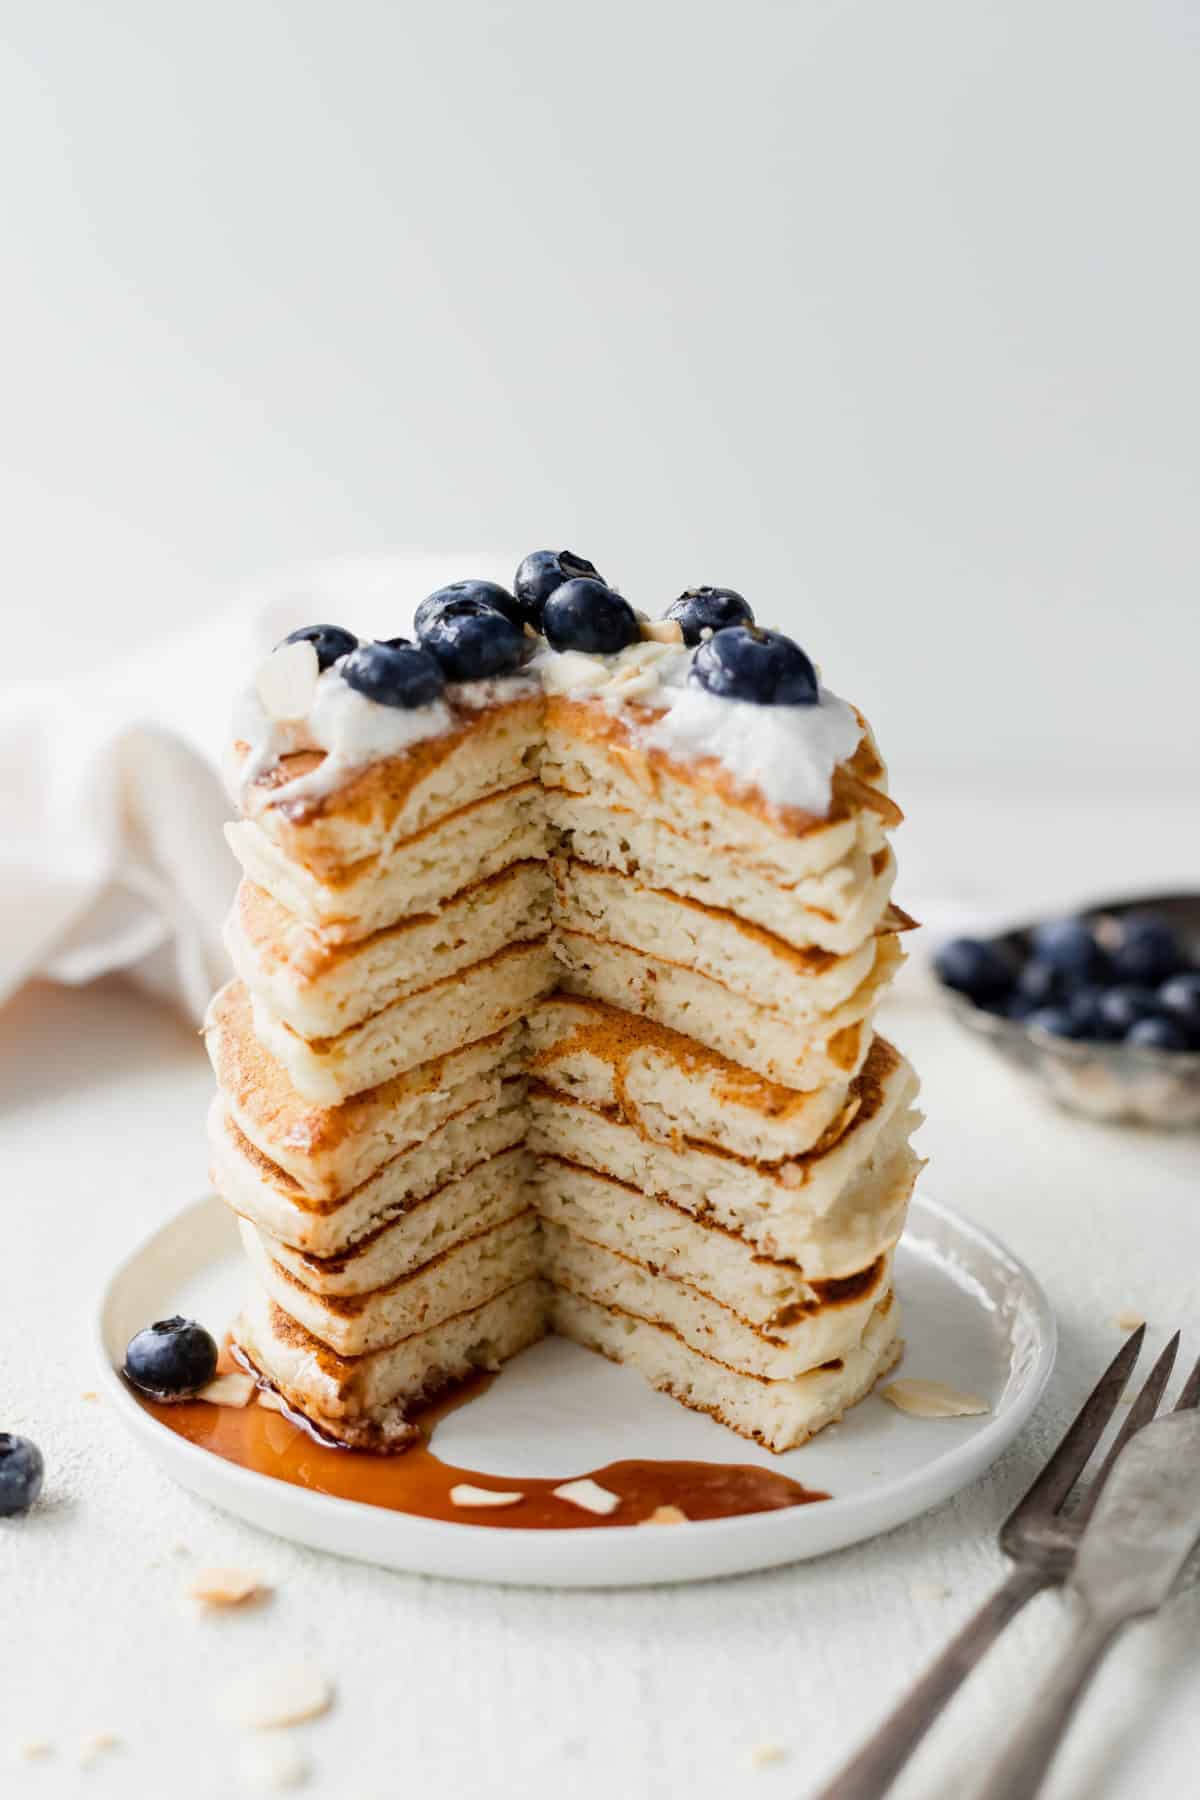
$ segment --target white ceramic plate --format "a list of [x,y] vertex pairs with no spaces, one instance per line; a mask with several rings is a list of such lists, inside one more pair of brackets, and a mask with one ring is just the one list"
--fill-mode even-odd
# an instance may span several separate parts
[[114,1372],[129,1338],[146,1323],[178,1312],[199,1319],[218,1335],[235,1316],[246,1277],[233,1219],[211,1196],[186,1208],[145,1242],[114,1274],[101,1299],[97,1323],[99,1353],[108,1390],[128,1428],[173,1477],[200,1496],[277,1535],[342,1555],[402,1570],[514,1584],[609,1586],[682,1581],[754,1570],[839,1549],[908,1521],[978,1478],[1024,1426],[1040,1398],[1053,1365],[1057,1332],[1046,1298],[1026,1268],[992,1238],[924,1196],[915,1199],[895,1267],[907,1348],[902,1372],[946,1381],[989,1401],[988,1415],[939,1421],[919,1421],[872,1397],[808,1445],[778,1458],[650,1389],[637,1374],[559,1339],[550,1339],[514,1359],[485,1393],[438,1424],[435,1451],[450,1463],[509,1478],[570,1475],[620,1459],[645,1457],[761,1464],[833,1496],[823,1503],[651,1530],[518,1530],[422,1518],[308,1491],[232,1464],[163,1427],[137,1404]]

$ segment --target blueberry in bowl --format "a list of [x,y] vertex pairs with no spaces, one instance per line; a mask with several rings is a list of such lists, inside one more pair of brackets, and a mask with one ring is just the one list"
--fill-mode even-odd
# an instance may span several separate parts
[[1194,894],[1104,903],[1072,917],[1040,920],[992,938],[957,938],[943,945],[934,958],[935,974],[956,1018],[1016,1066],[1033,1075],[1062,1106],[1099,1118],[1172,1126],[1200,1125],[1200,896]]

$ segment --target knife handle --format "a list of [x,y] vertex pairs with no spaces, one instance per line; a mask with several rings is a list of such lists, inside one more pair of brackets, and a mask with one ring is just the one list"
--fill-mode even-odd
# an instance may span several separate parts
[[1049,1676],[1042,1691],[993,1774],[977,1793],[976,1800],[1032,1800],[1039,1790],[1078,1703],[1103,1656],[1126,1620],[1116,1616],[1100,1617],[1086,1610],[1081,1615],[1057,1669]]

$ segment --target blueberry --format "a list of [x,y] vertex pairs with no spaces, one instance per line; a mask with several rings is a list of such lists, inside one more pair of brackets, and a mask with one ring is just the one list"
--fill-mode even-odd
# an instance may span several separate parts
[[124,1373],[132,1383],[147,1394],[164,1399],[183,1399],[195,1394],[213,1378],[217,1368],[218,1348],[212,1336],[199,1324],[177,1315],[143,1329],[132,1338],[127,1346]]
[[665,618],[677,620],[681,625],[685,644],[692,646],[700,643],[706,630],[714,633],[739,624],[754,624],[753,612],[742,595],[734,590],[710,586],[702,586],[684,592],[667,608]]
[[528,554],[519,566],[514,579],[514,592],[524,620],[540,631],[542,627],[542,615],[545,602],[557,587],[572,579],[589,577],[603,583],[604,579],[590,561],[568,550],[558,551],[540,550]]
[[313,643],[317,654],[319,669],[324,671],[340,658],[349,654],[357,648],[358,640],[352,633],[336,626],[325,624],[308,626],[295,630],[282,640],[283,644],[305,641]]
[[580,577],[568,580],[555,588],[545,601],[542,617],[542,628],[550,646],[559,651],[571,649],[593,654],[613,654],[638,641],[640,629],[637,617],[627,601],[597,578]]
[[421,644],[437,661],[447,681],[470,681],[505,675],[519,668],[533,647],[522,628],[498,611],[466,601],[451,603],[425,622],[421,629]]
[[1094,985],[1087,985],[1076,988],[1068,997],[1066,1003],[1076,1026],[1075,1035],[1082,1039],[1093,1041],[1102,1041],[1111,1037],[1113,1033],[1104,1016],[1103,1006],[1106,990]]
[[764,705],[813,705],[819,701],[818,680],[811,660],[793,640],[780,633],[754,626],[736,625],[720,631],[702,643],[693,660],[688,680],[719,696]]
[[1126,1035],[1125,1043],[1139,1047],[1174,1052],[1187,1050],[1189,1046],[1189,1037],[1182,1025],[1172,1018],[1161,1016],[1141,1019],[1132,1026]]
[[449,607],[458,607],[463,602],[472,602],[478,607],[500,613],[519,629],[523,622],[522,610],[513,595],[497,583],[480,580],[463,580],[446,585],[427,596],[418,606],[414,619],[414,627],[417,637],[423,641],[429,623]]
[[1200,1048],[1200,971],[1192,971],[1173,976],[1158,989],[1157,999],[1162,1012],[1180,1025],[1188,1034],[1193,1047]]
[[11,1516],[25,1511],[34,1504],[42,1491],[44,1472],[43,1456],[30,1439],[0,1431],[0,1517]]
[[1034,1007],[1055,1003],[1066,998],[1068,984],[1061,970],[1034,956],[1025,961],[1018,974],[1016,985],[1019,993]]
[[1085,976],[1097,966],[1097,945],[1090,926],[1081,918],[1061,918],[1037,925],[1032,932],[1033,954],[1041,962],[1067,975]]
[[1020,993],[1014,993],[999,1001],[991,1003],[988,1010],[997,1010],[1005,1017],[1015,1022],[1024,1022],[1035,1009],[1033,1003]]
[[1105,990],[1101,995],[1097,1004],[1099,1018],[1108,1036],[1122,1039],[1136,1023],[1158,1016],[1157,996],[1149,989],[1136,984],[1124,983]]
[[1065,1038],[1075,1038],[1081,1035],[1072,1009],[1064,1005],[1052,1005],[1035,1009],[1028,1016],[1027,1024],[1050,1034]]
[[425,706],[438,699],[444,691],[445,679],[437,662],[425,649],[401,644],[372,643],[362,646],[347,658],[341,669],[342,676],[352,688],[380,704],[409,709]]
[[1119,938],[1110,956],[1114,972],[1119,980],[1156,985],[1177,972],[1184,962],[1175,934],[1165,921],[1152,913],[1129,913],[1119,921]]
[[942,982],[980,1004],[1005,998],[1012,988],[1013,974],[1009,961],[995,945],[986,941],[963,937],[947,941],[935,955],[935,968]]

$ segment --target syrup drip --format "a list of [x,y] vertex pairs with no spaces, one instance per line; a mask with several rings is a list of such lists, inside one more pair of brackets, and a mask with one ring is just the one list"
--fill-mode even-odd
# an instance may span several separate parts
[[[676,1506],[691,1520],[722,1518],[807,1504],[830,1498],[770,1469],[748,1465],[662,1460],[628,1460],[552,1478],[504,1477],[449,1465],[431,1447],[439,1421],[484,1392],[495,1376],[480,1373],[448,1391],[414,1417],[421,1439],[397,1454],[379,1454],[330,1445],[290,1417],[254,1403],[240,1409],[200,1401],[164,1404],[135,1393],[140,1404],[159,1422],[188,1441],[242,1467],[317,1492],[430,1519],[505,1529],[593,1529],[641,1523],[660,1506]],[[586,1474],[621,1499],[610,1515],[596,1516],[554,1496],[553,1488]],[[453,1505],[449,1492],[458,1483],[507,1492],[521,1491],[522,1500],[502,1508],[464,1508]]]

